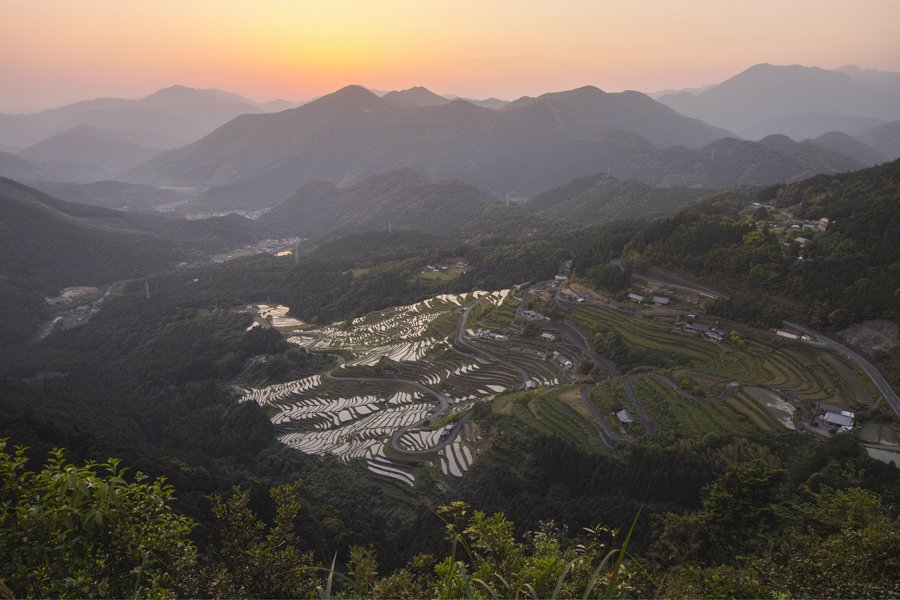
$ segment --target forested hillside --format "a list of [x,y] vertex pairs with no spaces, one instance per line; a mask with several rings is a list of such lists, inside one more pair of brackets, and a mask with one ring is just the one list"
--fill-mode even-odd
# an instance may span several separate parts
[[[734,306],[758,305],[759,319],[770,322],[787,313],[814,326],[839,328],[856,321],[871,318],[900,319],[900,303],[895,290],[900,272],[900,253],[894,240],[900,239],[900,160],[877,167],[839,175],[819,176],[796,183],[770,187],[758,191],[726,192],[670,217],[653,222],[636,233],[623,248],[626,260],[637,268],[661,267],[700,277],[729,291]],[[577,264],[585,272],[609,258],[599,246],[581,256]],[[826,231],[802,229],[798,224],[823,217],[830,219]],[[771,203],[770,211],[759,205]]]
[[[659,221],[582,226],[512,221],[493,231],[476,231],[466,238],[409,231],[362,231],[301,246],[297,257],[258,256],[149,272],[154,264],[133,266],[140,278],[119,283],[89,320],[32,344],[6,337],[0,371],[0,436],[32,448],[19,458],[4,454],[6,507],[20,506],[30,517],[21,522],[11,508],[2,514],[3,530],[63,541],[42,551],[11,534],[0,539],[13,561],[0,566],[2,582],[18,595],[23,581],[45,594],[81,594],[92,586],[108,595],[172,592],[184,596],[296,596],[399,597],[447,596],[506,597],[518,593],[635,596],[767,596],[807,591],[819,595],[889,595],[896,592],[897,559],[889,554],[897,529],[897,469],[868,458],[853,435],[819,439],[774,426],[745,399],[726,404],[677,398],[665,382],[726,397],[712,371],[728,377],[759,366],[773,352],[806,365],[821,365],[764,340],[686,341],[667,324],[615,309],[577,304],[570,313],[557,304],[538,307],[558,323],[580,329],[586,348],[573,372],[534,392],[510,391],[474,405],[466,418],[478,433],[477,460],[456,479],[408,455],[392,458],[415,474],[413,488],[374,475],[359,461],[299,453],[278,441],[294,424],[272,421],[276,406],[239,401],[247,390],[325,375],[350,353],[332,345],[319,352],[289,344],[275,328],[253,327],[248,304],[281,303],[306,322],[352,333],[354,318],[438,296],[477,289],[502,290],[520,283],[523,303],[531,282],[551,280],[573,255],[573,277],[622,294],[631,272],[662,267],[726,291],[710,311],[746,322],[777,325],[784,315],[830,329],[871,317],[899,319],[890,281],[898,281],[897,202],[900,162],[862,171],[767,188],[724,192]],[[155,533],[140,537],[128,525],[134,507],[104,505],[87,486],[77,497],[78,525],[53,520],[50,501],[34,508],[34,489],[52,489],[55,471],[98,483],[104,475],[49,459],[47,475],[27,475],[23,456],[37,472],[53,447],[66,447],[71,462],[121,456],[133,468],[168,479],[176,493],[157,487],[134,488],[130,497],[154,503]],[[622,406],[633,380],[658,424],[639,434],[626,426],[622,444],[605,445],[577,399],[605,408]],[[78,232],[88,213],[106,223],[99,231],[115,239],[138,226],[105,209],[70,206],[21,187],[27,206]],[[506,327],[527,359],[550,364],[535,324],[512,325],[514,304],[478,312],[485,325]],[[124,559],[104,572],[97,520],[118,523],[114,547],[152,549],[138,582],[121,575],[137,566]],[[459,352],[452,344],[465,308],[458,303],[431,327],[450,334],[421,363],[435,365]],[[425,368],[387,359],[353,369],[369,376]],[[803,365],[800,379],[816,398],[834,388]],[[848,555],[875,566],[866,572],[834,565]],[[590,352],[614,363],[608,371],[591,366]],[[127,475],[103,486],[142,485]],[[865,407],[866,418],[887,419],[879,407]],[[235,217],[220,225],[238,231],[243,221]],[[466,265],[451,272],[433,268],[445,263]],[[83,574],[70,580],[54,575],[77,569]],[[624,271],[609,259],[622,255]]]

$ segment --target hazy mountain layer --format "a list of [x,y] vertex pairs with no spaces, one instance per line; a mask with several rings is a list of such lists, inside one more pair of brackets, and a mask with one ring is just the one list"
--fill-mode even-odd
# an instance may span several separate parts
[[879,152],[890,160],[900,157],[900,121],[895,121],[887,124],[877,126],[863,132],[856,137],[861,141]]
[[[363,88],[351,86],[299,108],[272,115],[244,115],[192,145],[164,153],[133,172],[133,180],[160,185],[187,185],[236,186],[220,194],[220,199],[266,206],[279,202],[305,181],[317,179],[340,185],[354,183],[366,176],[409,167],[434,180],[456,178],[487,189],[496,194],[530,195],[601,168],[631,165],[643,149],[653,150],[653,143],[664,145],[702,146],[724,135],[722,131],[680,115],[638,93],[607,94],[593,87],[521,100],[499,111],[481,108],[460,99],[443,105],[409,109],[396,108]],[[640,126],[652,144],[635,136],[609,135],[612,130]]]
[[120,140],[150,148],[171,148],[197,140],[240,114],[256,113],[283,108],[284,104],[262,105],[233,94],[216,90],[200,90],[179,86],[171,86],[141,99],[103,98],[78,102],[61,107],[29,115],[0,115],[0,143],[20,147],[27,147],[80,125],[115,131],[121,135]]
[[888,160],[885,155],[866,144],[844,133],[838,132],[830,132],[810,140],[813,144],[821,148],[827,149],[853,159],[866,166],[873,166]]
[[27,182],[42,180],[76,182],[82,183],[110,177],[110,172],[97,166],[59,162],[42,162],[32,161],[12,153],[0,152],[0,176]]
[[[842,117],[865,117],[888,121],[900,119],[900,95],[886,89],[881,85],[874,85],[863,77],[855,78],[846,73],[796,65],[784,66],[762,64],[756,65],[710,89],[696,94],[690,92],[661,96],[658,100],[679,112],[737,132],[754,131],[758,122],[812,113]],[[822,131],[808,132],[818,135],[841,127],[831,126]],[[883,74],[889,79],[896,74]]]
[[522,208],[548,218],[582,223],[659,217],[676,211],[696,201],[711,195],[714,191],[691,188],[656,188],[637,181],[622,181],[608,176],[604,173],[576,179],[564,185],[544,192],[524,204]]
[[132,184],[109,180],[82,184],[50,182],[35,182],[33,186],[54,197],[70,202],[115,209],[137,211],[151,211],[167,205],[175,207],[188,203],[194,197],[181,192],[138,184]]
[[132,168],[146,161],[162,151],[158,149],[149,148],[126,141],[106,139],[92,134],[90,127],[76,127],[42,141],[19,152],[19,156],[31,160],[41,162],[62,162],[74,164],[83,164],[113,172]]
[[855,117],[828,115],[812,112],[808,112],[783,117],[779,117],[758,122],[740,132],[745,139],[758,140],[773,134],[784,134],[796,140],[815,138],[829,132],[839,132],[853,136],[885,122],[881,120],[869,117]]
[[270,230],[307,237],[320,237],[337,230],[413,230],[441,234],[459,230],[478,231],[490,226],[494,222],[500,223],[520,212],[514,209],[503,211],[494,197],[480,189],[457,181],[430,182],[423,176],[410,170],[402,170],[383,175],[370,177],[349,188],[338,188],[332,184],[318,181],[307,182],[291,198],[259,217],[258,222]]

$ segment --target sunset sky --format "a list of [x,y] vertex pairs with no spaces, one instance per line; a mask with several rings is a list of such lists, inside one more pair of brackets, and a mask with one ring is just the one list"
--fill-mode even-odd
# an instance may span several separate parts
[[25,0],[0,0],[0,15],[4,24],[0,47],[0,111],[46,108],[96,96],[140,97],[172,84],[229,90],[260,101],[278,98],[303,101],[354,82],[380,91],[424,85],[439,93],[482,98],[492,96],[508,99],[591,84],[609,91],[635,89],[648,92],[716,83],[756,63],[795,64],[833,68],[848,64],[900,72],[900,0],[441,0]]

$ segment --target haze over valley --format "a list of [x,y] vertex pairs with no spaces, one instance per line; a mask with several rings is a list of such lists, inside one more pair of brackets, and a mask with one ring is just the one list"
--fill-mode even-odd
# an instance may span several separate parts
[[0,596],[372,598],[893,597],[900,594],[896,541],[900,535],[900,87],[899,5],[891,0],[750,3],[665,2],[422,4],[412,13],[406,3],[193,2],[175,5],[88,1],[43,7],[15,0],[3,9],[9,28],[0,45],[0,512]]

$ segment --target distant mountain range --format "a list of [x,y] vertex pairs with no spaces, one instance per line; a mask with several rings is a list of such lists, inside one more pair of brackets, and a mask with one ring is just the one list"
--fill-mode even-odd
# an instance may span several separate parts
[[[658,101],[638,92],[607,93],[592,86],[505,101],[494,99],[471,101],[442,96],[421,86],[378,94],[353,85],[299,106],[279,101],[260,105],[232,93],[172,86],[140,100],[94,99],[33,115],[0,115],[0,151],[0,175],[39,186],[67,198],[93,205],[140,210],[179,205],[189,212],[257,211],[281,204],[309,181],[326,182],[343,191],[372,176],[409,168],[431,181],[457,180],[501,199],[533,197],[576,179],[606,173],[621,181],[634,180],[650,186],[721,189],[741,185],[761,185],[797,180],[816,174],[852,170],[900,157],[900,74],[846,67],[831,71],[810,67],[757,65],[719,84],[660,96]],[[737,133],[758,141],[739,140]]]
[[174,190],[138,184],[132,184],[108,180],[81,184],[60,182],[40,181],[34,182],[32,186],[51,196],[69,202],[120,210],[139,212],[149,212],[169,209],[175,211],[191,202],[193,196]]
[[[358,86],[350,86],[296,109],[270,115],[247,115],[239,117],[198,142],[159,155],[128,174],[131,181],[160,185],[211,187],[204,197],[210,207],[271,206],[285,199],[306,181],[317,179],[340,185],[350,185],[367,176],[410,167],[433,180],[458,179],[500,195],[528,196],[608,166],[615,168],[632,164],[642,153],[654,151],[655,145],[701,147],[729,133],[685,117],[638,93],[609,94],[592,87],[519,100],[494,111],[460,100],[432,106],[401,108]],[[625,129],[636,129],[637,135],[619,133]]]
[[853,135],[880,124],[900,120],[900,73],[865,70],[850,66],[835,71],[796,65],[782,66],[758,64],[717,85],[695,92],[688,91],[660,96],[657,100],[682,114],[701,119],[711,124],[728,129],[750,139],[758,139],[774,133],[784,133],[796,139],[812,138],[831,131],[839,131]]
[[35,162],[65,163],[100,168],[112,173],[134,167],[148,160],[163,150],[148,148],[120,138],[118,132],[80,125],[50,137],[18,152],[18,156]]
[[209,89],[203,90],[173,85],[140,99],[105,98],[81,101],[61,107],[33,114],[21,115],[0,114],[0,144],[10,147],[25,148],[76,128],[89,127],[91,131],[80,129],[79,133],[97,138],[125,142],[152,149],[167,149],[183,145],[198,139],[241,114],[271,112],[297,106],[288,102],[257,103],[232,93]]

